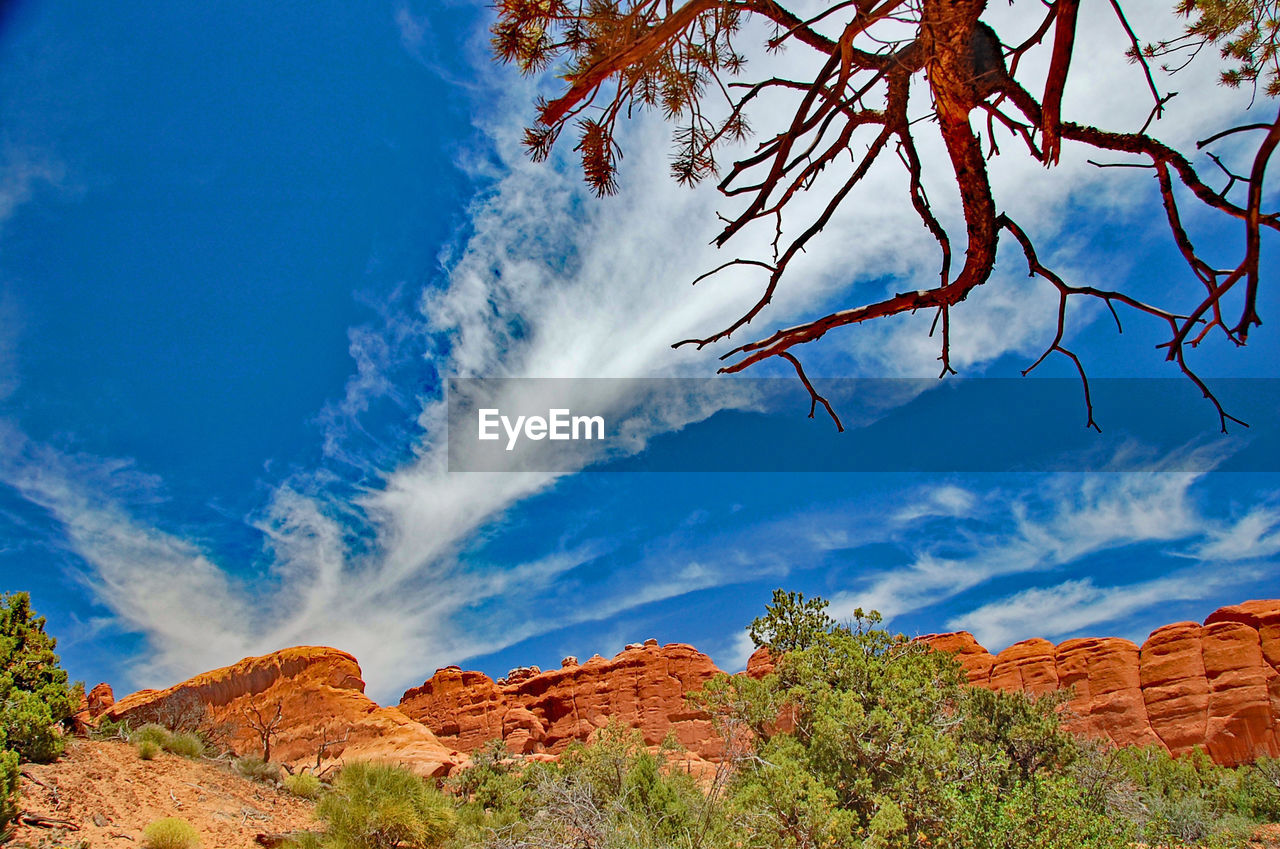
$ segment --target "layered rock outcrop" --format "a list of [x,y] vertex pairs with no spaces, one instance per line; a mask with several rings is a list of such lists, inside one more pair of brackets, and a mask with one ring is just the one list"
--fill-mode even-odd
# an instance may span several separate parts
[[984,687],[1041,693],[1073,687],[1073,698],[1067,703],[1068,726],[1079,733],[1107,739],[1116,744],[1162,744],[1175,754],[1183,754],[1200,745],[1218,763],[1235,765],[1266,755],[1280,755],[1280,601],[1252,601],[1214,611],[1201,625],[1188,621],[1160,627],[1139,647],[1124,639],[1073,639],[1057,645],[1041,639],[1025,640],[991,656],[967,631],[921,637],[936,648],[956,654],[971,683]]
[[113,720],[128,720],[134,724],[158,720],[172,726],[174,721],[195,722],[224,735],[236,752],[261,754],[261,734],[254,730],[277,721],[272,734],[272,759],[292,763],[314,763],[319,753],[323,762],[357,758],[402,762],[427,775],[444,775],[463,758],[457,751],[441,743],[427,727],[410,719],[395,707],[382,707],[365,695],[360,667],[353,656],[331,648],[298,646],[261,657],[247,658],[230,666],[199,675],[167,689],[139,691],[115,703],[103,715]]
[[[687,749],[694,766],[718,759],[723,748],[707,715],[689,706],[685,697],[719,672],[709,657],[684,644],[659,645],[653,640],[631,645],[612,658],[565,658],[556,670],[522,667],[497,680],[453,666],[441,669],[421,686],[405,692],[399,707],[381,707],[365,695],[360,668],[352,655],[324,647],[291,648],[200,675],[167,689],[140,691],[115,702],[110,688],[101,684],[88,693],[77,717],[87,723],[104,718],[139,723],[158,720],[172,726],[197,720],[203,729],[216,731],[240,753],[259,754],[262,739],[254,727],[279,715],[273,734],[273,758],[296,764],[358,758],[403,762],[430,776],[447,774],[487,741],[502,738],[512,752],[536,758],[553,757],[613,719],[640,732],[647,745],[658,745],[671,734]],[[1201,746],[1219,763],[1236,764],[1280,752],[1280,601],[1254,601],[1217,610],[1201,624],[1182,622],[1156,629],[1140,647],[1120,638],[1072,639],[1056,645],[1044,639],[1025,640],[993,655],[965,631],[919,638],[957,657],[972,685],[1040,693],[1071,687],[1066,719],[1073,730],[1121,745],[1160,744],[1179,755]],[[758,678],[772,671],[775,659],[763,648],[751,656],[745,673]]]
[[512,753],[561,753],[573,740],[583,740],[612,719],[640,731],[648,745],[658,745],[671,733],[690,752],[701,759],[717,759],[722,747],[707,715],[688,706],[684,695],[699,688],[719,671],[710,658],[686,644],[660,645],[652,640],[630,646],[608,661],[597,656],[580,665],[575,658],[566,658],[559,669],[543,671],[525,667],[496,682],[482,673],[464,671],[455,666],[439,670],[421,686],[405,692],[399,707],[406,715],[430,728],[443,741],[463,752],[471,752],[490,739],[503,739]]
[[95,720],[113,706],[115,702],[113,691],[110,685],[104,682],[97,685],[87,693],[82,696],[80,704],[76,712],[71,718],[72,728],[78,733],[85,733],[93,724]]
[[759,647],[749,656],[744,673],[751,678],[761,679],[775,670],[775,658],[767,647]]

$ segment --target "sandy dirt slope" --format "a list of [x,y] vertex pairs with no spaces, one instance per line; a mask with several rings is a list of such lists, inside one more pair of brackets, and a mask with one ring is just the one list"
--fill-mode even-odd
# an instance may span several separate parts
[[143,827],[158,818],[174,816],[188,820],[201,835],[203,849],[247,849],[254,846],[255,834],[315,828],[314,805],[268,786],[243,779],[223,764],[186,759],[164,752],[151,762],[138,759],[135,748],[122,742],[69,740],[66,753],[56,764],[23,766],[23,771],[49,787],[44,787],[24,775],[21,788],[22,811],[72,822],[80,828],[60,834],[54,829],[20,826],[10,845],[74,846],[83,839],[94,849],[123,849],[141,846]]
[[1277,849],[1280,845],[1280,825],[1273,824],[1262,826],[1254,835],[1252,846],[1256,849]]

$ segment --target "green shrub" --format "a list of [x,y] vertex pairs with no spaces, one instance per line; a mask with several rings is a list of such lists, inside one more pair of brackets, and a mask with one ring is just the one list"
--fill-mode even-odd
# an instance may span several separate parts
[[[1270,764],[1233,769],[1216,766],[1202,753],[1175,759],[1162,749],[1095,749],[1065,731],[1060,711],[1070,692],[1040,697],[968,687],[955,658],[878,627],[880,616],[855,610],[853,623],[840,625],[826,615],[824,602],[778,591],[765,615],[754,622],[750,633],[758,644],[784,650],[773,673],[758,681],[741,676],[713,678],[691,701],[709,713],[724,737],[736,729],[745,749],[717,816],[732,845],[761,849],[807,845],[851,849],[945,846],[949,849],[1109,849],[1133,845],[1243,847],[1249,831],[1262,819],[1275,816],[1267,778]],[[678,814],[663,812],[664,819],[678,821]]]
[[45,619],[36,615],[31,608],[29,594],[20,592],[0,595],[0,737],[4,738],[3,747],[16,752],[22,761],[49,762],[61,754],[63,743],[57,727],[71,716],[77,707],[83,690],[80,685],[70,686],[55,649],[57,640],[45,633]]
[[388,764],[354,762],[345,766],[338,775],[332,790],[321,799],[316,814],[328,824],[326,843],[340,849],[391,849],[398,847],[417,849],[439,846],[455,832],[456,822],[452,804],[448,797],[405,768]]
[[301,773],[293,775],[289,775],[284,778],[284,788],[292,794],[306,799],[313,800],[319,798],[322,788],[322,784],[319,778],[310,773]]
[[204,737],[194,732],[175,732],[158,723],[147,723],[128,734],[128,739],[136,745],[146,743],[180,756],[191,758],[198,758],[205,754],[208,747]]
[[10,822],[17,816],[18,810],[17,804],[20,780],[19,767],[19,759],[16,752],[0,750],[0,844],[4,841]]
[[1258,766],[1246,766],[1233,769],[1214,764],[1207,754],[1198,749],[1186,756],[1174,757],[1160,746],[1127,747],[1106,755],[1115,770],[1108,799],[1108,809],[1113,815],[1132,824],[1138,838],[1147,843],[1217,846],[1241,845],[1259,822],[1276,817]]
[[90,731],[90,738],[96,740],[131,740],[132,731],[127,720],[111,720],[103,717]]
[[183,819],[170,817],[153,821],[143,829],[143,846],[147,849],[193,849],[201,844],[199,835],[193,826]]
[[[472,765],[449,783],[467,801],[457,810],[460,830],[454,845],[533,846],[591,846],[595,849],[671,849],[675,847],[735,845],[736,836],[729,834],[728,824],[691,776],[678,768],[672,756],[676,747],[670,741],[653,751],[638,732],[614,722],[593,734],[589,743],[572,745],[556,762],[523,762],[509,757],[501,746],[486,747],[473,755]],[[716,838],[722,833],[730,839],[721,844]]]
[[148,723],[133,731],[128,738],[135,744],[150,742],[162,748],[166,748],[170,741],[172,735],[168,729],[158,724]]
[[200,735],[190,732],[185,732],[170,735],[168,741],[162,745],[167,751],[180,756],[190,758],[200,758],[205,752],[207,747],[205,741]]
[[0,723],[5,729],[8,747],[17,752],[22,760],[37,763],[48,763],[57,759],[62,753],[65,745],[51,706],[36,693],[14,690],[0,709]]
[[161,747],[152,740],[141,740],[136,744],[136,748],[138,756],[141,760],[149,761],[155,759],[161,751]]
[[1250,797],[1259,816],[1271,822],[1280,821],[1280,758],[1262,757],[1250,769],[1250,774],[1247,783]]
[[284,849],[324,849],[325,845],[325,839],[324,835],[312,831],[294,832],[284,844]]
[[273,762],[268,762],[259,757],[253,756],[246,756],[235,759],[234,766],[235,771],[247,779],[267,783],[277,783],[281,780],[282,770],[280,764]]

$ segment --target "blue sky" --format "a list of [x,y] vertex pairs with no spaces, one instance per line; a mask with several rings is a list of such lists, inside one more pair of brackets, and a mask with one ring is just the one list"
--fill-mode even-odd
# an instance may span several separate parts
[[[840,612],[875,605],[908,633],[969,627],[993,650],[1025,637],[1113,633],[1138,639],[1163,621],[1202,617],[1219,604],[1275,595],[1280,524],[1273,387],[1235,393],[1257,430],[1219,440],[1211,408],[1190,396],[1173,428],[1167,404],[1120,398],[1098,410],[1104,436],[1082,432],[1083,409],[1001,395],[990,420],[1026,422],[1006,439],[1059,471],[1030,473],[984,463],[984,416],[922,398],[880,428],[901,451],[906,433],[951,443],[955,468],[847,473],[733,471],[448,474],[440,385],[446,377],[710,377],[715,354],[670,350],[669,342],[726,325],[754,297],[749,274],[688,289],[691,278],[724,260],[708,247],[718,198],[667,181],[668,129],[655,119],[628,126],[621,195],[598,202],[582,189],[568,147],[546,164],[527,163],[517,143],[535,96],[554,82],[522,79],[486,58],[489,9],[482,3],[72,4],[17,0],[0,19],[0,589],[31,589],[74,677],[131,690],[294,643],[326,643],[358,654],[373,694],[386,701],[454,661],[498,676],[514,665],[617,652],[629,640],[691,641],[731,668],[745,659],[744,628],[778,585],[827,596]],[[997,193],[1065,276],[1157,293],[1187,282],[1141,174],[1096,171],[1070,146],[1053,172],[1008,154],[994,163]],[[934,275],[930,244],[886,172],[817,242],[765,318],[771,328]],[[955,362],[967,377],[1016,377],[1052,336],[1053,302],[1009,250],[993,281],[955,312]],[[804,406],[751,415],[714,392],[657,409],[634,459],[695,457],[706,445],[773,444],[799,460],[842,450],[827,421],[804,419]],[[832,377],[932,377],[938,355],[924,315],[836,334],[805,355],[810,374]],[[1096,307],[1072,310],[1071,337],[1095,377],[1171,377],[1153,348],[1162,329],[1128,316],[1123,337]],[[1113,23],[1090,21],[1104,58],[1080,71],[1067,95],[1066,113],[1125,127],[1146,110]],[[1183,147],[1247,107],[1247,98],[1215,88],[1210,67],[1186,72],[1160,135]],[[1195,353],[1202,372],[1215,377],[1271,378],[1279,350],[1276,293],[1263,287],[1263,325],[1242,351],[1214,343]],[[1082,474],[1063,458],[1084,449],[1097,470],[1123,451],[1148,451],[1145,471]],[[1192,216],[1201,243],[1232,245],[1234,229]],[[1170,25],[1159,2],[1132,12],[1154,35]],[[956,212],[942,185],[932,193],[943,216]],[[1070,377],[1069,367],[1050,358],[1043,377]],[[1025,10],[999,7],[1015,26]]]

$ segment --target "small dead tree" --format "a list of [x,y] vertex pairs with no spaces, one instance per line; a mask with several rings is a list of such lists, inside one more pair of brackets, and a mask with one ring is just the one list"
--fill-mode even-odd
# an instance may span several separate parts
[[320,730],[320,740],[317,746],[315,765],[312,773],[319,776],[323,775],[321,768],[324,757],[327,751],[334,746],[343,746],[349,740],[350,732],[350,727],[345,727],[341,737],[337,737],[332,723],[326,723]]
[[264,762],[271,762],[271,747],[283,718],[283,712],[282,703],[278,700],[264,706],[259,704],[254,700],[250,699],[241,709],[241,713],[250,729],[257,735],[263,752],[262,757]]

